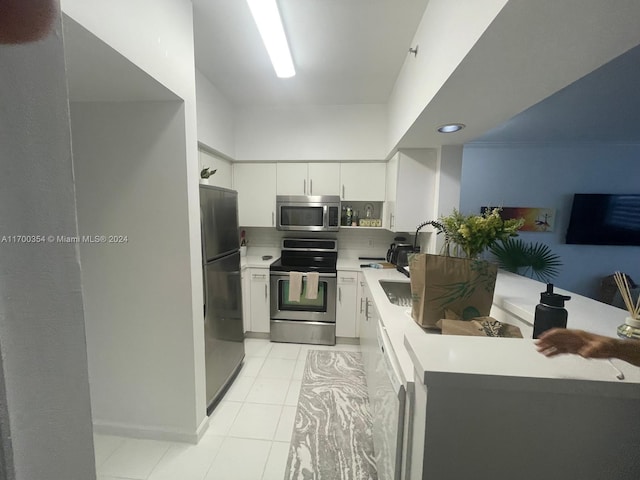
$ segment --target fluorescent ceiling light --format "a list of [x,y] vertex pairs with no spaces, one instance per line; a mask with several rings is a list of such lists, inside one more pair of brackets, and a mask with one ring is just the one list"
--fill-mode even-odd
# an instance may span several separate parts
[[283,78],[291,77],[295,75],[295,70],[289,48],[287,42],[278,8],[275,0],[247,0],[248,4],[272,63],[278,77]]
[[443,125],[437,128],[437,131],[441,133],[451,133],[456,132],[464,128],[466,126],[463,124],[457,123],[459,124],[449,124]]

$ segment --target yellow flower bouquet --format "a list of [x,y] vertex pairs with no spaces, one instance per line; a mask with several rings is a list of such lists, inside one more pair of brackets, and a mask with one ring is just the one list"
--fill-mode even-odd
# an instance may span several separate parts
[[456,208],[451,215],[440,217],[439,221],[431,223],[440,233],[445,233],[444,255],[465,256],[472,259],[476,258],[488,248],[492,247],[498,240],[505,240],[511,237],[517,236],[517,232],[524,223],[524,219],[515,219],[503,220],[500,215],[500,208],[494,208],[479,215],[463,215]]

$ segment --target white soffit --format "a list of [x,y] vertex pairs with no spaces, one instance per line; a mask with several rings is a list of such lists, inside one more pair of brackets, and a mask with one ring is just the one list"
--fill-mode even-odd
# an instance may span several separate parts
[[[627,101],[632,110],[624,109],[623,118],[638,119],[638,88],[628,88],[629,81],[637,83],[640,76],[636,57],[622,58],[620,66],[606,64],[629,51],[640,44],[640,2],[625,2],[614,9],[608,4],[599,0],[537,0],[533,2],[511,1],[507,4],[400,141],[398,146],[404,148],[468,143],[495,129],[485,140],[497,143],[516,141],[516,125],[520,124],[517,141],[526,142],[564,141],[571,142],[587,139],[602,141],[616,141],[603,134],[602,128]],[[441,134],[436,131],[437,126],[452,122],[466,123],[466,129],[452,134]],[[561,135],[546,126],[557,119],[561,110],[564,127]],[[534,109],[527,121],[513,117],[551,96],[548,100]],[[603,98],[601,87],[609,82],[620,87],[615,92],[611,88]],[[576,108],[571,102],[589,102],[591,97],[596,101],[593,105]],[[634,134],[635,141],[640,140],[640,131],[636,128]],[[552,95],[566,87],[566,91],[557,97]],[[615,78],[619,75],[632,75],[632,78]],[[628,133],[639,123],[635,120]],[[601,73],[595,71],[604,65]],[[590,80],[591,71],[596,78]]]
[[74,102],[89,101],[157,101],[176,100],[180,98],[169,90],[68,16],[63,14],[63,27],[65,58],[70,101]]

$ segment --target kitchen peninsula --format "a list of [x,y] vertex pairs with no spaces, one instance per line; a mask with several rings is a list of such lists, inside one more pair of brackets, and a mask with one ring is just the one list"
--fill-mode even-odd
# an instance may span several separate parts
[[[524,339],[446,336],[428,333],[410,319],[409,308],[390,304],[379,280],[407,282],[406,277],[393,270],[364,269],[364,276],[369,289],[371,306],[376,308],[381,323],[387,333],[410,392],[415,392],[409,400],[404,470],[410,479],[436,478],[440,480],[467,478],[518,479],[558,478],[571,479],[638,478],[640,474],[640,423],[636,421],[640,395],[640,369],[620,361],[588,360],[575,356],[545,357],[538,353],[531,338],[534,309],[546,285],[508,272],[499,272],[491,315],[501,321],[517,325],[523,332]],[[568,326],[611,336],[616,336],[616,327],[624,321],[625,311],[567,292],[559,292],[573,296],[566,306],[569,313]],[[618,380],[621,371],[625,379]]]

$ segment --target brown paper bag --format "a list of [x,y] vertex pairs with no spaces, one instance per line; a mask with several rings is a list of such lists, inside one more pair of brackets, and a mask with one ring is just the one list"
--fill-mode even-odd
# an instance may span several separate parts
[[440,319],[445,318],[444,311],[448,309],[464,320],[489,315],[492,304],[498,265],[481,260],[426,254],[420,254],[413,257],[410,264],[412,301],[412,317],[421,327],[435,329],[439,328],[437,323]]

